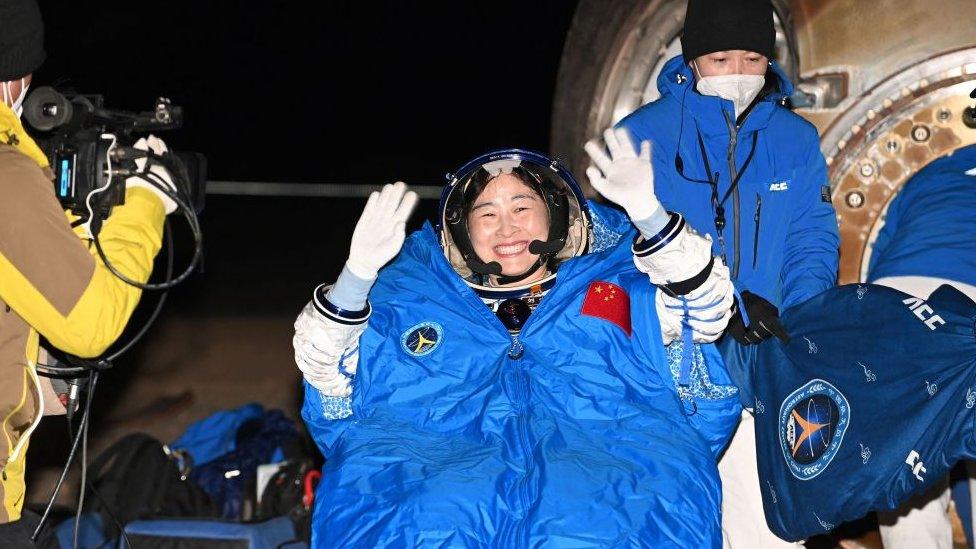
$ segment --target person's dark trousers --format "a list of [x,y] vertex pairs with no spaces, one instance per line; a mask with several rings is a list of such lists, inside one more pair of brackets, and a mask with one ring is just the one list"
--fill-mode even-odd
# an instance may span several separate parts
[[36,543],[31,541],[31,536],[40,520],[40,515],[23,508],[21,519],[10,523],[0,524],[0,546],[4,549],[32,549],[36,548],[47,549],[57,549],[59,545],[53,535],[50,528],[46,526]]

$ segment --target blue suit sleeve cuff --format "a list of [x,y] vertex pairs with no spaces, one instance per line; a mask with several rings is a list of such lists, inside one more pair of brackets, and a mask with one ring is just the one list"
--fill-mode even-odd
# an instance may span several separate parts
[[313,294],[313,305],[319,313],[329,319],[341,324],[350,325],[357,325],[366,322],[369,317],[371,312],[371,308],[368,302],[365,302],[365,307],[357,310],[352,310],[343,308],[334,303],[331,299],[331,287],[327,286],[323,284],[316,288]]
[[633,222],[635,226],[645,238],[649,238],[661,232],[663,228],[667,225],[671,218],[670,214],[663,207],[658,207],[649,217],[639,220]]
[[666,221],[657,232],[650,236],[638,235],[634,240],[632,248],[632,252],[639,257],[646,257],[662,249],[680,235],[686,224],[684,219],[680,214],[665,212],[667,217]]
[[349,311],[360,310],[364,309],[370,289],[375,281],[375,279],[368,280],[360,278],[347,267],[344,267],[338,278],[331,288],[328,292],[328,300],[336,306]]

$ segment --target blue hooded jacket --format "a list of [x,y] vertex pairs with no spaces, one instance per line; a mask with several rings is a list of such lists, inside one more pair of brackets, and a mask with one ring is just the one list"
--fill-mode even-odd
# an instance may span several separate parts
[[[716,256],[723,253],[715,218],[709,172],[718,173],[718,199],[725,198],[724,254],[738,290],[749,290],[784,310],[836,284],[839,238],[834,209],[830,203],[828,178],[815,127],[780,104],[794,89],[782,71],[774,62],[767,78],[777,78],[779,89],[757,100],[735,129],[732,101],[697,93],[691,68],[679,56],[668,61],[657,80],[661,98],[638,109],[618,124],[629,131],[636,146],[647,139],[652,145],[656,195],[666,209],[681,213],[697,231],[712,235]],[[729,193],[733,177],[742,172],[738,185]],[[707,171],[698,138],[699,133],[707,155]]]
[[934,161],[912,177],[893,200],[886,213],[885,222],[873,247],[869,270],[869,282],[887,277],[908,276],[936,277],[976,286],[976,184],[976,145],[970,145]]
[[[373,313],[360,340],[358,369],[353,384],[351,417],[330,420],[327,399],[307,383],[303,416],[326,459],[312,523],[315,547],[622,547],[720,547],[720,489],[715,457],[732,433],[740,411],[736,392],[724,370],[707,371],[697,363],[698,395],[692,402],[679,399],[672,367],[665,355],[654,304],[655,287],[634,266],[629,244],[634,231],[619,214],[610,229],[623,237],[608,249],[571,259],[561,265],[556,285],[545,295],[517,338],[512,338],[492,312],[449,265],[430,224],[409,237],[396,260],[382,270],[369,295]],[[598,287],[628,302],[630,333],[618,322],[584,313],[584,303]]]

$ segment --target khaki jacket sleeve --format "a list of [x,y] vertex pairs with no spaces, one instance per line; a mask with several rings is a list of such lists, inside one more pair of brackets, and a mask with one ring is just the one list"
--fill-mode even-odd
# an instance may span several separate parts
[[[54,194],[52,184],[35,161],[10,146],[0,146],[0,298],[53,345],[63,351],[83,357],[97,356],[106,350],[122,332],[141,295],[141,291],[114,276],[97,256],[94,247],[74,233]],[[161,200],[148,190],[136,187],[127,191],[125,205],[116,207],[99,234],[104,253],[118,270],[134,280],[146,281],[151,273],[154,258],[160,247],[165,214]]]

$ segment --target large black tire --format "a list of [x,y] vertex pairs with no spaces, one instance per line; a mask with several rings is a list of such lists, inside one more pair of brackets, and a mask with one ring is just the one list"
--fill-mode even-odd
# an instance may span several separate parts
[[581,0],[574,15],[562,54],[553,105],[552,126],[550,142],[553,154],[566,163],[581,181],[587,163],[582,147],[586,140],[600,133],[599,124],[609,124],[611,116],[600,105],[599,97],[605,93],[604,89],[613,64],[628,37],[639,23],[640,16],[654,0]]

